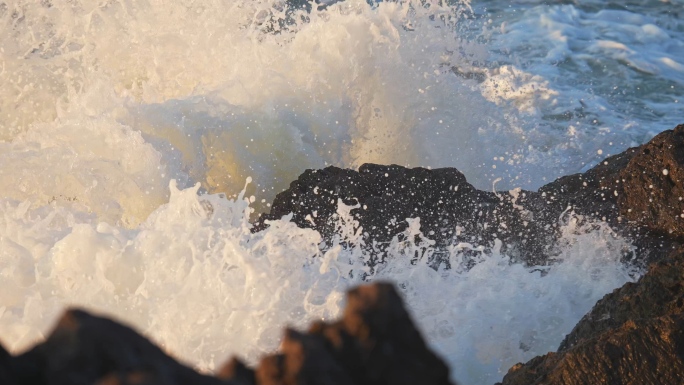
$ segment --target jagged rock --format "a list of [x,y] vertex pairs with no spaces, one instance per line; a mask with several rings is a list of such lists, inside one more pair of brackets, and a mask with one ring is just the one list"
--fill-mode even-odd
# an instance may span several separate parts
[[537,357],[526,364],[514,366],[503,379],[502,385],[568,385],[601,384],[646,385],[680,384],[684,375],[684,314],[680,314],[644,320],[630,320],[617,328],[581,343],[563,353],[550,353],[545,356]]
[[632,319],[648,319],[671,315],[676,315],[684,313],[684,250],[679,250],[664,260],[650,267],[649,271],[635,283],[627,283],[598,301],[589,313],[583,317],[580,321],[565,338],[559,347],[559,351],[564,351],[584,340],[592,338],[608,330],[619,326]]
[[289,328],[285,333],[281,346],[281,353],[263,358],[256,371],[257,383],[261,385],[276,385],[281,384],[285,385],[308,384],[316,383],[330,385],[354,385],[349,373],[332,355],[326,346],[324,339],[319,336],[300,333]]
[[514,365],[503,379],[502,385],[537,385],[621,384],[679,384],[684,376],[684,250],[679,250],[653,267],[637,283],[629,283],[602,298],[594,307],[576,326],[560,345],[558,352],[537,357],[526,363]]
[[281,384],[288,385],[302,384],[351,385],[411,385],[415,384],[432,385],[450,385],[449,369],[444,362],[431,351],[414,325],[394,287],[386,283],[378,283],[359,287],[348,292],[344,316],[340,321],[332,323],[315,323],[307,334],[287,329],[279,354],[267,357],[261,362],[256,372],[257,383],[261,385]]
[[466,242],[485,247],[493,247],[495,238],[503,241],[503,250],[510,256],[532,264],[544,263],[553,254],[559,219],[569,209],[581,217],[607,222],[618,232],[634,241],[644,265],[684,242],[684,189],[684,124],[672,130],[663,132],[646,144],[605,159],[586,173],[565,176],[540,188],[538,192],[524,191],[487,192],[475,189],[458,170],[451,168],[434,170],[365,164],[357,171],[330,167],[320,170],[307,170],[274,200],[270,214],[263,215],[255,224],[254,232],[267,227],[266,221],[292,214],[292,221],[301,227],[317,229],[329,243],[337,231],[336,217],[338,199],[347,205],[358,205],[351,213],[363,231],[366,248],[373,254],[382,256],[389,242],[395,237],[401,237],[408,225],[405,219],[419,217],[422,233],[435,242],[435,249],[443,249],[457,242]]
[[350,212],[363,230],[368,250],[373,254],[382,255],[392,239],[402,234],[408,226],[406,219],[419,217],[422,233],[428,238],[436,242],[436,249],[444,249],[456,239],[476,245],[493,246],[495,238],[503,240],[509,254],[514,257],[521,254],[539,256],[547,254],[555,228],[533,218],[516,203],[520,199],[529,199],[525,191],[497,193],[477,190],[467,182],[465,176],[454,168],[434,169],[416,168],[410,169],[395,165],[386,166],[370,164],[363,164],[358,171],[330,167],[320,170],[308,170],[290,185],[289,189],[279,194],[275,199],[270,213],[262,216],[255,226],[255,231],[266,228],[266,220],[280,218],[291,213],[293,222],[299,226],[313,228],[320,232],[325,239],[330,240],[337,231],[337,215],[338,199],[347,205],[358,205]]
[[130,328],[108,319],[91,315],[81,310],[71,309],[62,316],[57,325],[45,342],[36,346],[27,352],[10,360],[11,371],[17,385],[91,385],[98,382],[101,384],[172,385],[176,384],[223,385],[227,384],[213,377],[201,375],[189,368],[180,364],[164,353],[156,346]]
[[255,385],[256,383],[254,371],[248,367],[240,360],[236,358],[232,358],[220,368],[216,375],[217,378],[225,380],[231,379],[235,382],[242,385]]
[[339,322],[314,324],[309,332],[305,333],[287,329],[279,352],[263,359],[255,371],[233,358],[220,369],[216,377],[202,375],[174,360],[149,341],[128,327],[106,318],[98,317],[76,309],[68,310],[62,317],[46,341],[17,357],[13,357],[0,347],[0,385],[187,385],[303,385],[310,384],[333,385],[412,385],[418,383],[426,385],[450,385],[449,370],[445,363],[429,349],[408,314],[399,295],[390,283],[378,283],[349,290],[344,316]]

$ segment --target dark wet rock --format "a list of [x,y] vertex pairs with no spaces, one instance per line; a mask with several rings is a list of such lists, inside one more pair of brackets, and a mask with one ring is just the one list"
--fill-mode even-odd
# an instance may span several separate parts
[[563,177],[541,188],[539,192],[558,201],[561,207],[571,205],[576,213],[600,220],[604,220],[623,235],[632,239],[641,250],[642,255],[649,254],[646,263],[659,255],[665,255],[684,242],[684,159],[684,125],[679,125],[673,130],[664,131],[642,146],[631,148],[622,153],[605,159],[595,167],[583,174],[577,174]]
[[287,329],[279,354],[267,357],[261,362],[256,372],[257,384],[292,384],[379,385],[383,384],[406,385],[420,384],[429,385],[451,384],[449,377],[449,370],[445,363],[430,350],[414,325],[394,287],[385,283],[378,283],[359,287],[348,292],[346,308],[342,320],[332,323],[319,322],[313,325],[307,334]]
[[0,384],[14,385],[16,384],[12,373],[10,364],[11,360],[11,357],[1,344],[0,346]]
[[202,375],[174,360],[149,341],[128,327],[106,318],[98,317],[77,309],[72,309],[65,313],[45,342],[36,346],[27,352],[11,359],[11,370],[17,385],[91,385],[97,383],[103,384],[167,385],[182,384],[217,385],[226,383],[214,378]]
[[242,385],[252,385],[256,384],[255,375],[253,370],[240,360],[234,357],[223,365],[216,374],[216,377],[220,379],[227,380],[231,379],[235,382]]
[[328,242],[338,233],[338,200],[349,206],[358,206],[350,212],[364,233],[366,249],[382,258],[383,253],[393,238],[401,236],[408,226],[406,218],[420,218],[421,231],[425,237],[435,242],[435,247],[442,250],[455,242],[466,242],[474,245],[493,246],[495,239],[501,239],[510,255],[545,255],[551,244],[556,226],[534,220],[530,213],[517,204],[518,199],[528,199],[528,191],[495,193],[478,190],[468,183],[464,175],[454,168],[434,169],[416,168],[410,169],[395,165],[386,166],[370,164],[363,164],[358,171],[330,167],[320,170],[308,170],[290,185],[289,189],[279,194],[275,199],[270,213],[262,216],[255,226],[255,231],[266,227],[266,220],[280,218],[291,213],[293,222],[299,226],[317,229]]
[[445,363],[430,350],[411,320],[398,293],[390,283],[377,283],[350,290],[347,297],[347,306],[342,320],[331,323],[315,323],[307,333],[286,329],[279,353],[264,358],[254,371],[236,359],[232,359],[213,377],[202,375],[174,360],[149,341],[128,327],[106,318],[94,316],[81,310],[69,310],[61,318],[48,339],[22,355],[13,357],[0,347],[0,385],[186,385],[303,385],[310,384],[333,385],[415,385],[450,385],[449,370]]
[[502,385],[521,385],[550,384],[557,385],[602,384],[679,384],[684,376],[684,250],[679,250],[655,265],[637,283],[629,283],[602,298],[594,307],[576,326],[560,345],[558,352],[537,357],[526,363],[514,365],[503,379]]
[[408,225],[406,218],[420,218],[422,235],[435,242],[436,250],[445,250],[451,245],[463,242],[492,249],[497,239],[502,241],[504,251],[510,256],[533,264],[544,263],[555,254],[559,226],[570,212],[585,220],[604,221],[620,234],[633,240],[644,265],[684,242],[684,201],[679,199],[684,196],[684,124],[672,130],[663,132],[646,144],[605,159],[588,172],[563,177],[542,187],[536,192],[518,190],[494,192],[478,190],[468,183],[464,175],[454,168],[430,169],[363,164],[358,171],[330,167],[320,170],[307,170],[274,200],[270,213],[264,215],[255,223],[254,231],[267,227],[266,221],[292,214],[292,221],[301,227],[317,229],[329,244],[339,231],[337,212],[338,200],[347,205],[358,206],[350,212],[363,234],[365,248],[381,259],[389,242],[396,237],[400,240]]

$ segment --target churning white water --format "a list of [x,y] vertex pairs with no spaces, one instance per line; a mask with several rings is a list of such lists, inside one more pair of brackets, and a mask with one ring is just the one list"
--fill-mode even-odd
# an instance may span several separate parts
[[[0,340],[15,353],[40,340],[65,305],[81,305],[128,321],[180,359],[209,371],[235,353],[251,361],[276,348],[284,324],[303,327],[313,320],[338,316],[346,287],[360,283],[366,256],[359,250],[340,247],[319,251],[320,234],[295,227],[285,218],[259,234],[249,233],[251,209],[260,210],[305,169],[334,165],[354,168],[365,162],[459,168],[477,187],[490,189],[496,179],[498,188],[536,188],[560,175],[585,169],[602,157],[642,142],[679,121],[684,93],[684,23],[669,9],[683,3],[642,1],[606,9],[591,2],[550,6],[531,2],[484,1],[449,5],[443,2],[411,0],[373,4],[358,0],[341,1],[323,9],[294,11],[282,0],[244,1],[0,1]],[[569,220],[557,264],[533,269],[512,263],[496,250],[471,269],[435,270],[409,261],[418,245],[395,242],[390,260],[369,278],[396,281],[429,342],[449,361],[454,378],[465,384],[492,384],[512,365],[553,349],[597,300],[635,275],[619,261],[629,242],[616,237],[603,225],[588,231]],[[479,246],[456,244],[449,252],[456,267],[463,248]],[[348,238],[354,236],[353,223],[342,226]],[[414,220],[408,231],[419,232],[419,222]]]

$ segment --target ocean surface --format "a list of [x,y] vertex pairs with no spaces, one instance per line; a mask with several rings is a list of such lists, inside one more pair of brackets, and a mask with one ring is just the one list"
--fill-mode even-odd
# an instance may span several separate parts
[[[282,326],[305,327],[310,321],[338,317],[347,287],[359,284],[366,272],[364,252],[339,246],[321,251],[319,233],[298,228],[285,218],[259,234],[250,233],[249,217],[268,209],[269,202],[305,169],[332,165],[354,168],[366,162],[432,167],[458,167],[478,189],[534,189],[563,175],[584,171],[607,156],[645,142],[658,133],[684,122],[684,0],[572,1],[488,0],[454,3],[432,0],[406,0],[369,4],[364,0],[319,4],[277,0],[96,0],[0,0],[0,342],[15,354],[43,338],[66,305],[82,306],[132,324],[171,354],[202,371],[213,371],[233,353],[252,363],[278,346]],[[437,271],[409,259],[420,245],[395,241],[390,261],[368,278],[396,281],[428,342],[447,360],[460,384],[491,384],[501,379],[511,365],[553,350],[599,298],[640,274],[619,260],[631,245],[604,225],[586,226],[571,218],[563,221],[563,240],[556,264],[534,268],[513,263],[496,248],[471,269],[458,267],[464,249],[482,250],[455,240],[450,255],[454,269]],[[339,241],[356,236],[353,221],[346,220]],[[349,207],[340,206],[341,219],[348,218]],[[408,232],[420,232],[414,221]]]

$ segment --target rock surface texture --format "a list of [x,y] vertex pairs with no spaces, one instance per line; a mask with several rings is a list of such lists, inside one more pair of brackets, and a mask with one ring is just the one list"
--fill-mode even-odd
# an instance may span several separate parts
[[405,384],[446,385],[451,384],[447,365],[429,349],[408,314],[399,295],[391,284],[378,283],[349,290],[347,298],[347,305],[342,319],[333,323],[315,323],[307,333],[286,329],[279,353],[264,358],[254,371],[236,359],[232,359],[218,372],[216,377],[202,375],[177,362],[130,328],[106,318],[98,317],[79,310],[69,310],[62,317],[46,341],[23,354],[13,357],[0,347],[0,383],[8,385],[77,385],[81,384],[114,385],[181,385],[189,384],[280,385],[318,384],[327,385],[364,385]]
[[590,313],[583,318],[561,344],[557,352],[537,357],[526,363],[514,365],[503,379],[502,385],[520,385],[631,384],[681,384],[684,377],[684,249],[675,252],[655,265],[637,283],[629,283],[607,295],[596,304]]
[[422,235],[435,242],[436,249],[444,249],[461,241],[491,249],[495,239],[502,240],[504,251],[510,256],[532,264],[545,263],[553,254],[559,225],[570,211],[582,218],[607,222],[613,229],[634,241],[645,264],[675,248],[684,240],[684,125],[663,132],[646,144],[605,159],[589,171],[560,178],[536,191],[511,191],[489,192],[475,189],[458,170],[451,168],[438,169],[412,168],[364,164],[357,171],[330,167],[320,170],[307,170],[274,200],[270,214],[262,215],[253,228],[258,231],[268,226],[268,221],[291,214],[293,222],[301,227],[317,229],[329,243],[339,231],[338,201],[355,208],[350,212],[362,232],[364,247],[381,260],[388,244],[395,237],[400,239],[408,226],[406,218],[420,218]]

